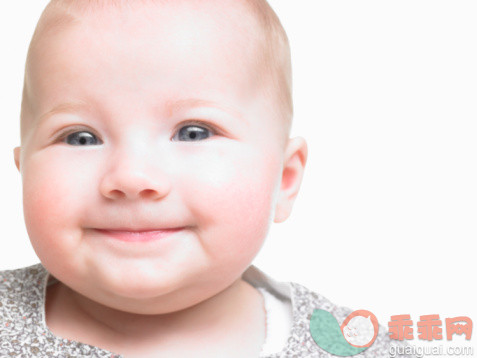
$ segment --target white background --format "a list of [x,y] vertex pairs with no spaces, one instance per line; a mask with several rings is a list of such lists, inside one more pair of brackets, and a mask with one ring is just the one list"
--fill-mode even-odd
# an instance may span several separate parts
[[[441,319],[462,315],[471,317],[477,325],[476,293],[477,189],[477,5],[476,1],[402,0],[398,1],[286,0],[270,0],[290,37],[294,69],[295,118],[293,133],[305,137],[309,145],[309,157],[305,178],[291,218],[286,223],[272,226],[267,242],[254,263],[276,279],[298,282],[322,294],[337,304],[374,311],[381,324],[387,325],[391,315],[407,313],[412,315],[417,343],[417,324],[420,315],[440,314]],[[2,169],[1,201],[2,235],[0,239],[0,269],[16,268],[39,262],[29,244],[24,226],[21,205],[21,179],[14,166],[12,150],[19,142],[19,115],[24,63],[29,41],[46,0],[19,0],[0,2],[1,67],[0,103],[1,127],[5,138],[0,143],[0,157]],[[452,341],[475,346],[475,337],[468,343],[458,336]]]

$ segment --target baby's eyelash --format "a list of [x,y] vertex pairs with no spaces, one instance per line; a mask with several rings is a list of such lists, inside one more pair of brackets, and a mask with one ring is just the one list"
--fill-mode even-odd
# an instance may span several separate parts
[[216,134],[220,131],[216,127],[205,121],[197,120],[189,120],[187,121],[181,122],[178,126],[177,124],[176,130],[186,126],[195,126],[202,127],[210,131],[215,134]]
[[71,134],[78,132],[88,132],[94,135],[99,138],[95,131],[94,131],[89,128],[82,126],[78,126],[74,127],[70,127],[62,131],[54,137],[54,142],[60,142],[64,140]]

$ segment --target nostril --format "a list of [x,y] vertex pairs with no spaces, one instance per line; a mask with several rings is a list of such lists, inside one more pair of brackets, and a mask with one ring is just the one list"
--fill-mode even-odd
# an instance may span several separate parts
[[146,189],[140,192],[142,197],[147,199],[154,198],[159,195],[158,194],[157,191],[150,189]]
[[111,192],[111,196],[117,198],[123,198],[127,195],[125,193],[119,190],[112,190]]

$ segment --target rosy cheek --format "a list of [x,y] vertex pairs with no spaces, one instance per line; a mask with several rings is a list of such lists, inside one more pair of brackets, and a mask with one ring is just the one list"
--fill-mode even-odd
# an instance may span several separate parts
[[[65,230],[71,229],[73,223],[78,223],[77,210],[78,200],[87,200],[80,188],[84,188],[86,183],[73,173],[75,169],[73,164],[65,164],[46,156],[43,158],[38,156],[26,163],[23,176],[24,209],[26,225],[34,247],[45,247],[45,249],[54,250],[58,247],[69,244],[67,237],[72,237],[70,231],[65,235]],[[61,241],[57,238],[61,236]]]
[[199,219],[202,228],[213,228],[214,234],[204,238],[204,244],[210,246],[209,252],[213,252],[223,256],[233,256],[237,260],[241,257],[250,258],[260,247],[267,233],[271,215],[274,190],[279,172],[279,163],[267,160],[267,155],[251,151],[228,156],[226,161],[221,158],[215,158],[211,160],[200,170],[196,168],[198,174],[190,180],[195,183],[184,188],[190,192],[187,196],[190,207],[196,209],[195,217]]

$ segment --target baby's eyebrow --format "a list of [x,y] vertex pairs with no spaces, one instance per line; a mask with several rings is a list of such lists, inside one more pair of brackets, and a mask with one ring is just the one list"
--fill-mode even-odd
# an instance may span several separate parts
[[172,101],[167,102],[167,111],[169,115],[171,115],[176,112],[193,108],[202,107],[210,107],[218,109],[238,118],[243,119],[242,113],[235,109],[231,107],[226,105],[220,104],[216,102],[202,99],[191,98],[187,99]]
[[87,103],[79,102],[66,102],[68,103],[63,103],[56,106],[54,108],[43,114],[39,117],[38,122],[40,123],[46,120],[50,117],[56,114],[61,113],[70,113],[84,111],[89,107],[85,104]]
[[[244,119],[242,113],[230,106],[225,105],[212,101],[201,99],[192,98],[173,101],[167,101],[166,106],[168,115],[171,115],[182,110],[192,109],[193,108],[206,107],[218,109],[237,118]],[[86,102],[65,102],[54,107],[54,108],[43,114],[38,119],[38,123],[41,123],[56,114],[63,113],[73,113],[89,111],[90,107]]]

